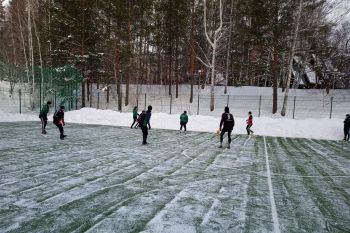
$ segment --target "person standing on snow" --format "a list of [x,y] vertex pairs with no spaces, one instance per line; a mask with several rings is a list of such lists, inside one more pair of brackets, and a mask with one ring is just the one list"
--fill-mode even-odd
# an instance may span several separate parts
[[39,117],[41,119],[42,127],[42,134],[46,134],[47,133],[46,131],[47,119],[48,121],[47,115],[51,106],[51,101],[48,101],[47,104],[45,104],[42,108],[40,112]]
[[64,118],[64,108],[65,108],[64,106],[60,106],[60,109],[56,111],[53,117],[53,122],[58,128],[60,132],[60,139],[63,140],[66,135],[64,135],[64,131],[63,126],[65,125]]
[[152,107],[153,106],[149,105],[147,110],[146,113],[141,113],[140,118],[140,124],[139,122],[143,135],[143,143],[141,144],[145,145],[149,143],[147,143],[148,132],[151,128],[150,122]]
[[346,119],[344,121],[344,140],[348,140],[349,142],[350,134],[349,136],[350,124],[350,115],[348,114],[346,114]]
[[180,129],[181,131],[183,126],[184,127],[184,131],[188,130],[186,129],[186,125],[188,122],[188,118],[187,111],[184,111],[184,113],[180,115]]
[[[228,147],[226,148],[230,148],[231,138],[231,134],[235,123],[234,120],[233,115],[229,112],[229,108],[227,105],[224,110],[225,111],[222,115],[220,123],[220,128],[219,128],[221,132],[220,137],[220,144],[219,148],[221,148],[223,147],[222,142],[223,144],[223,137],[226,132],[228,133]],[[223,129],[222,127],[223,125]]]
[[139,115],[137,111],[138,109],[136,105],[133,110],[133,122],[131,126],[132,129],[133,127],[133,126],[136,122],[135,128],[137,128],[137,118]]
[[246,122],[247,122],[246,130],[247,130],[248,135],[255,133],[250,129],[252,127],[253,123],[253,117],[251,112],[248,112],[248,118]]

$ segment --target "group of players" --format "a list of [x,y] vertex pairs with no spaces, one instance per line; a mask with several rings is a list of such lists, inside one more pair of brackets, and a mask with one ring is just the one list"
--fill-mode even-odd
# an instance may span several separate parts
[[[142,111],[141,114],[137,114],[137,107],[134,107],[133,112],[133,122],[131,128],[135,127],[136,128],[140,127],[143,134],[143,140],[142,144],[144,145],[148,144],[147,142],[148,132],[151,128],[150,122],[152,109],[152,105],[148,105],[147,111]],[[233,115],[230,112],[228,107],[225,107],[224,112],[221,117],[220,126],[218,132],[220,135],[220,148],[222,148],[223,138],[226,131],[228,135],[228,148],[230,148],[231,138],[231,134],[235,123]],[[60,138],[62,141],[66,137],[63,126],[65,126],[64,115],[64,110],[65,108],[62,104],[53,116],[53,122],[59,130],[60,134]],[[47,134],[46,128],[48,119],[47,116],[52,103],[49,100],[42,108],[39,115],[42,125],[42,134]],[[180,131],[184,127],[185,132],[187,130],[188,116],[185,110],[180,116]],[[253,122],[253,117],[250,111],[247,121],[247,126],[246,128],[248,135],[254,133],[251,129]]]
[[[148,144],[147,142],[148,132],[151,128],[150,120],[151,118],[152,106],[148,105],[147,111],[142,111],[140,115],[137,112],[137,107],[135,106],[133,110],[133,122],[131,128],[135,127],[136,128],[140,127],[143,135],[143,139],[142,144],[144,145]],[[228,107],[225,107],[224,112],[221,117],[220,126],[218,130],[218,134],[220,134],[220,148],[224,147],[223,146],[223,138],[225,133],[229,134],[228,135],[228,148],[230,148],[231,138],[231,134],[235,123],[233,115],[230,112]],[[64,115],[64,110],[65,108],[62,104],[53,116],[53,122],[59,130],[60,134],[60,138],[62,141],[66,137],[63,126],[65,126]],[[47,134],[46,128],[48,119],[47,116],[52,103],[49,100],[42,108],[39,115],[42,125],[42,134]],[[185,110],[180,116],[180,131],[184,128],[185,132],[187,130],[188,116]],[[251,129],[253,122],[253,117],[251,112],[248,112],[247,126],[246,128],[248,135],[254,133]]]
[[[142,131],[143,135],[143,140],[142,144],[146,146],[147,142],[148,132],[151,128],[150,122],[152,109],[152,105],[148,105],[147,111],[142,111],[140,115],[137,112],[137,107],[135,106],[133,110],[133,122],[131,126],[132,129],[135,124],[135,128],[140,127]],[[220,148],[222,147],[223,137],[226,132],[228,133],[228,148],[230,147],[231,139],[231,135],[235,122],[233,116],[229,111],[229,107],[225,107],[224,112],[221,117],[220,126],[218,131],[220,132]],[[65,126],[64,117],[64,110],[65,108],[62,104],[53,116],[53,122],[59,130],[60,134],[60,138],[62,141],[66,137],[63,126]],[[46,128],[48,119],[47,116],[52,103],[51,101],[48,101],[42,108],[39,115],[42,125],[42,134],[47,134]],[[187,130],[188,116],[185,110],[180,116],[180,131],[184,127],[185,132]],[[246,128],[248,135],[254,132],[251,129],[253,122],[253,118],[251,112],[248,112],[249,116],[247,120],[247,126]]]

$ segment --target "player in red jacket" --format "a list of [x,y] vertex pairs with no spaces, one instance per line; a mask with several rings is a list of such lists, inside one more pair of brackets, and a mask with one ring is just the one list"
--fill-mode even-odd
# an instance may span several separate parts
[[253,124],[253,117],[251,112],[248,113],[248,118],[246,122],[247,122],[247,126],[246,128],[248,135],[255,133],[251,130],[251,128]]

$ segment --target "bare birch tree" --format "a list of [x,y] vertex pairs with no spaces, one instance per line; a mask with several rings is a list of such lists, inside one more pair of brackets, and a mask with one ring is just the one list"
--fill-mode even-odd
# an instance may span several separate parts
[[214,92],[215,70],[215,61],[217,53],[217,49],[218,43],[222,35],[223,17],[222,0],[219,0],[219,12],[220,22],[218,28],[214,30],[213,34],[211,39],[207,29],[207,11],[206,0],[203,0],[204,4],[204,21],[203,19],[204,26],[205,36],[210,46],[211,50],[211,61],[208,60],[210,59],[206,59],[207,61],[206,62],[201,59],[197,56],[197,59],[203,63],[206,67],[210,69],[211,73],[210,77],[211,85],[210,109],[212,112],[214,109]]
[[289,93],[289,88],[291,80],[292,71],[293,67],[293,60],[295,52],[299,29],[301,15],[303,4],[303,0],[299,0],[299,6],[297,14],[296,23],[296,24],[293,37],[291,50],[290,51],[288,68],[287,75],[287,79],[285,89],[285,94],[282,108],[281,113],[282,117],[286,115],[286,110],[288,101]]

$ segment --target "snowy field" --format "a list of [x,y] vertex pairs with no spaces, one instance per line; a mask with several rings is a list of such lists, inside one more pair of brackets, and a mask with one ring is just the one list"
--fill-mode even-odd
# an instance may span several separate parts
[[152,129],[149,136],[149,145],[141,146],[141,130],[112,126],[86,125],[68,123],[66,127],[67,138],[63,141],[58,139],[58,130],[49,122],[47,135],[40,135],[40,122],[24,122],[14,123],[1,123],[0,152],[0,232],[123,232],[165,233],[170,232],[192,233],[198,232],[350,232],[350,143],[341,141],[283,138],[256,136],[249,138],[245,135],[235,135],[230,149],[218,149],[218,136],[212,133],[198,132],[186,132]]

